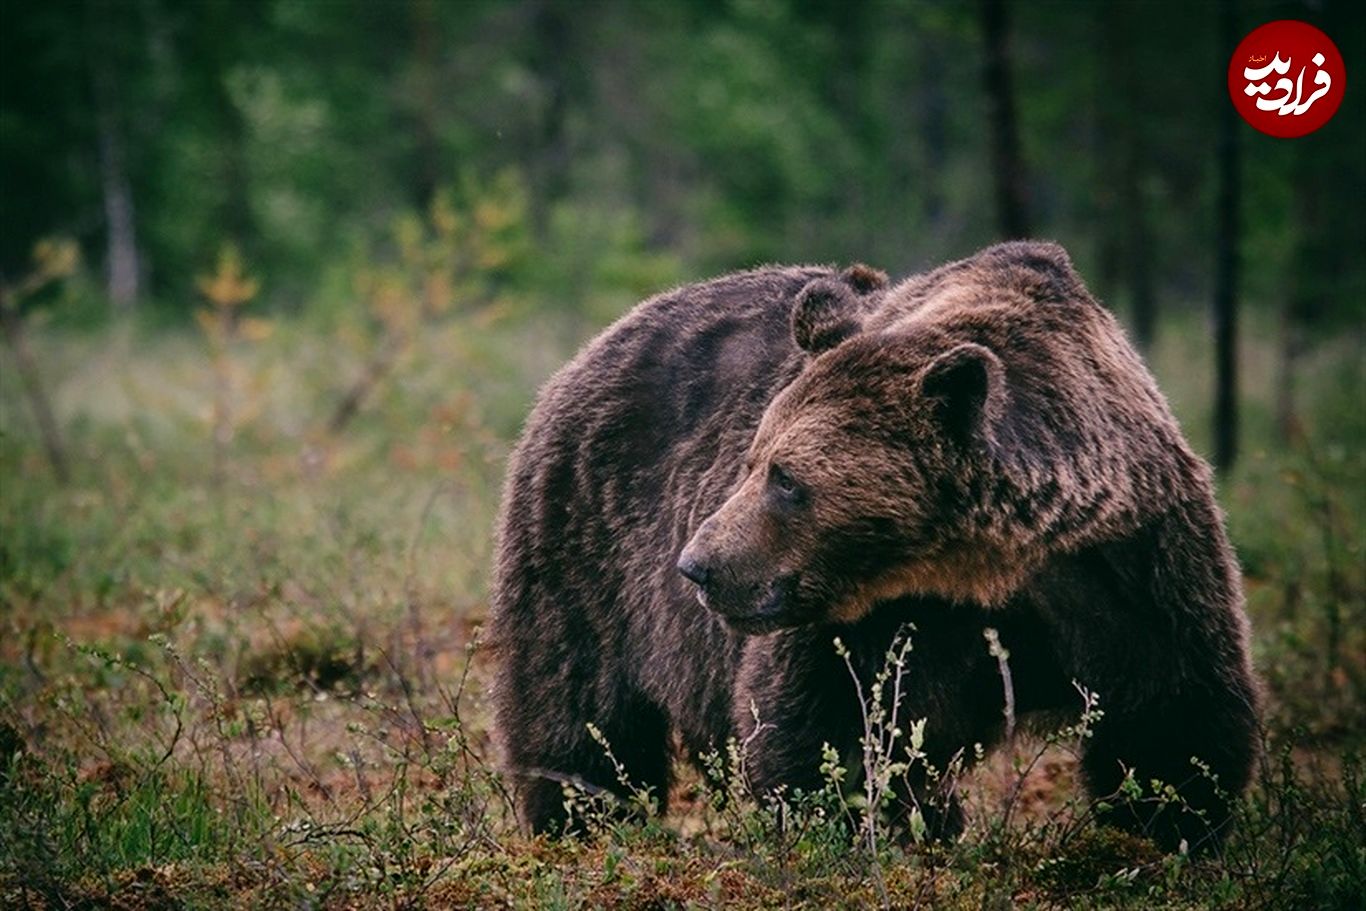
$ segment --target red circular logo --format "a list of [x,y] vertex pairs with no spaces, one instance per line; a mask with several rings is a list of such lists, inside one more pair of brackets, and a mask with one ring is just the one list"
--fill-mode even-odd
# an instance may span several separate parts
[[1327,35],[1313,26],[1296,20],[1279,20],[1260,26],[1245,37],[1233,53],[1228,70],[1228,88],[1232,102],[1239,113],[1254,128],[1268,135],[1285,138],[1299,137],[1319,129],[1337,112],[1345,92],[1346,78],[1344,62],[1337,47]]

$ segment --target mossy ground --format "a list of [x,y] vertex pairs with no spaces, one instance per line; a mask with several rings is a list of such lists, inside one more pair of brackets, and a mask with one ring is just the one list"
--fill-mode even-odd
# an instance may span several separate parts
[[[1183,907],[1364,907],[1366,796],[1359,756],[1366,739],[1366,420],[1360,347],[1327,342],[1303,368],[1303,435],[1291,444],[1276,442],[1271,419],[1273,338],[1253,325],[1244,351],[1244,457],[1219,492],[1246,571],[1258,666],[1269,688],[1267,755],[1223,857],[1198,860],[1159,855],[1147,842],[1088,825],[1069,750],[1025,738],[964,778],[970,831],[951,847],[881,845],[874,858],[834,821],[780,832],[764,810],[742,800],[715,806],[699,773],[684,769],[667,819],[610,823],[585,840],[528,839],[516,830],[492,762],[478,630],[486,615],[491,531],[503,462],[537,386],[586,334],[571,325],[455,317],[425,327],[342,433],[325,432],[326,417],[368,354],[364,335],[289,319],[230,348],[221,374],[198,335],[116,328],[85,334],[33,327],[30,337],[51,385],[75,476],[66,487],[52,481],[10,361],[0,363],[0,905],[22,907],[609,907]],[[1209,373],[1198,333],[1168,324],[1153,366],[1197,446],[1204,445]],[[229,437],[214,444],[215,400],[227,404]]]

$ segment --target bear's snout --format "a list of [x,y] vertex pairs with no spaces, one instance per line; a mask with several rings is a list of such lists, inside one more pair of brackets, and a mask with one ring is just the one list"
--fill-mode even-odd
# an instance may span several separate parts
[[691,553],[691,549],[685,549],[679,559],[677,566],[680,573],[688,580],[701,588],[706,588],[710,575],[710,570]]

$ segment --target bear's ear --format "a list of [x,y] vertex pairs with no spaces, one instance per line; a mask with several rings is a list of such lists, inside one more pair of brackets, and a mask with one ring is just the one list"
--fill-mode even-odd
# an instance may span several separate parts
[[984,346],[965,342],[934,358],[924,372],[920,384],[921,394],[931,402],[933,414],[950,438],[961,445],[990,444],[994,441],[994,427],[1002,412],[1005,398],[1003,366],[996,355]]
[[886,288],[889,282],[887,273],[863,263],[855,263],[844,270],[840,276],[841,280],[861,295],[869,294]]
[[859,316],[859,305],[854,289],[844,282],[831,278],[819,278],[808,283],[798,294],[791,317],[793,337],[799,347],[815,355],[834,347],[859,331],[861,327]]
[[1057,243],[1043,241],[1011,241],[990,247],[978,254],[979,260],[1008,273],[1015,284],[1036,300],[1050,302],[1085,299],[1089,296],[1065,249]]

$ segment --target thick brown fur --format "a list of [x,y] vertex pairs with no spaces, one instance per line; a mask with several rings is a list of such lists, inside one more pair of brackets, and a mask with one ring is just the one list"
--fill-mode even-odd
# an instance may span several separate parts
[[[1075,710],[1074,680],[1098,694],[1103,713],[1082,762],[1092,794],[1110,795],[1130,768],[1142,784],[1156,777],[1176,787],[1189,808],[1117,801],[1110,820],[1197,849],[1217,843],[1228,818],[1228,797],[1243,791],[1254,755],[1258,713],[1239,578],[1205,464],[1190,451],[1152,378],[1109,313],[1091,298],[1061,247],[1011,242],[891,286],[867,266],[766,268],[679,289],[644,302],[590,344],[545,387],[509,466],[500,523],[491,635],[499,661],[495,695],[499,736],[526,823],[538,831],[561,827],[565,779],[616,789],[616,775],[585,725],[597,724],[635,783],[668,794],[671,734],[694,756],[733,737],[749,740],[747,772],[758,789],[816,786],[822,745],[856,750],[861,724],[854,686],[831,644],[840,635],[865,681],[875,673],[898,629],[915,624],[902,718],[926,718],[927,751],[934,762],[1001,738],[1004,690],[981,630],[995,626],[1010,653],[1019,713]],[[958,831],[958,810],[948,802],[930,822],[943,835]],[[1206,763],[1217,785],[1191,763]]]

